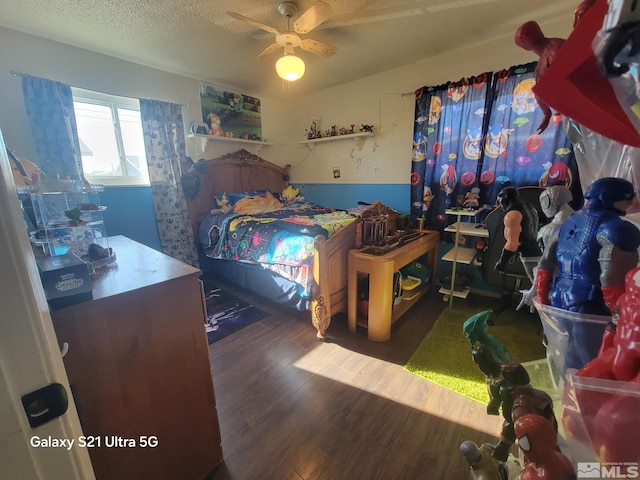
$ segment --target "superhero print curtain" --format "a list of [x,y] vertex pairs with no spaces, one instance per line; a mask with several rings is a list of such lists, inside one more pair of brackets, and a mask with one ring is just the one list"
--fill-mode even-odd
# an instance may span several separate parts
[[440,230],[446,226],[445,209],[455,207],[494,206],[498,192],[505,187],[566,185],[573,191],[575,200],[582,197],[572,145],[565,133],[560,115],[553,115],[548,127],[540,134],[537,130],[544,116],[533,95],[535,62],[496,72],[487,72],[480,75],[433,87],[423,87],[416,91],[416,101],[411,180],[411,220],[424,216],[427,226]]

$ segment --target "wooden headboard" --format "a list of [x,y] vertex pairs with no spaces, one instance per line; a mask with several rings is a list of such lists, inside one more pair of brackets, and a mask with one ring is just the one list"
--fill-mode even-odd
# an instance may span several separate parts
[[201,220],[209,214],[212,209],[217,207],[215,197],[220,193],[229,193],[256,190],[270,190],[274,192],[281,192],[288,184],[289,177],[288,172],[289,165],[282,167],[267,161],[260,157],[242,149],[232,153],[206,161],[206,170],[199,177],[199,190],[195,198],[187,200],[189,216],[195,236],[198,239],[198,226]]

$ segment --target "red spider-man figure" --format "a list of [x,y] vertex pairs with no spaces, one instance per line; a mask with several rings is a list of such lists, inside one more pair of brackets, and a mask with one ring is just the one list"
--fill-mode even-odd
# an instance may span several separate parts
[[[537,22],[533,21],[529,21],[520,26],[515,34],[515,41],[516,45],[526,50],[531,51],[537,54],[539,58],[535,71],[535,78],[537,82],[541,78],[552,63],[560,47],[564,44],[565,40],[560,38],[549,38],[545,37]],[[547,128],[552,115],[550,107],[543,102],[536,96],[536,100],[544,115],[544,117],[538,128],[538,132],[541,133]]]

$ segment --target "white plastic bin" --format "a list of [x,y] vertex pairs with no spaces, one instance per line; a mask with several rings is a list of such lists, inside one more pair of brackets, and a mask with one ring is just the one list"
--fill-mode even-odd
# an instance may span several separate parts
[[578,369],[596,356],[600,348],[603,333],[610,320],[609,316],[581,314],[564,310],[546,305],[542,305],[537,298],[533,298],[534,305],[540,316],[547,343],[547,354],[552,361],[557,371],[564,375],[567,369]]
[[[639,467],[640,461],[640,443],[637,436],[640,431],[640,383],[609,380],[576,376],[574,370],[568,370],[566,377],[562,403],[561,430],[570,451],[570,457],[575,462],[601,462],[613,468],[618,467],[623,469],[619,474],[626,474],[624,469],[629,466]],[[637,478],[630,476],[607,477],[608,478]]]

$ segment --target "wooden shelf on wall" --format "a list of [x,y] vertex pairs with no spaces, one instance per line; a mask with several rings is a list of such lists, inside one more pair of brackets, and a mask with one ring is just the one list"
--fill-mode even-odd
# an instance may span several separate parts
[[315,147],[315,144],[319,143],[330,142],[349,139],[354,139],[358,145],[358,149],[361,150],[365,142],[367,137],[373,137],[375,133],[371,132],[359,132],[361,133],[348,134],[331,136],[304,140],[297,143],[306,144],[310,148]]
[[203,146],[210,141],[217,142],[221,142],[240,143],[258,145],[262,146],[267,145],[271,145],[273,144],[263,141],[251,140],[239,138],[210,135],[202,134],[188,134],[188,138],[194,138],[198,139],[202,142]]

